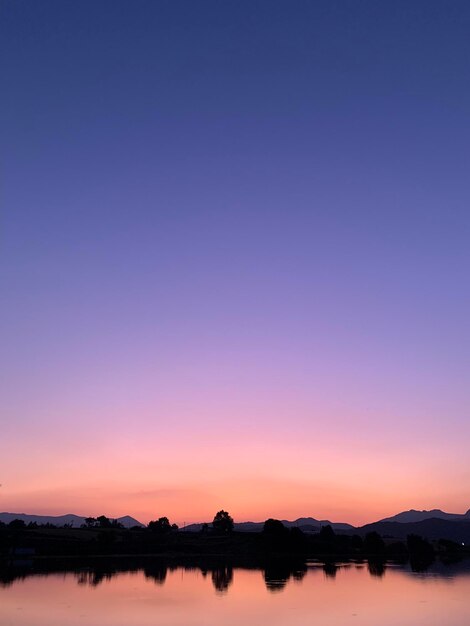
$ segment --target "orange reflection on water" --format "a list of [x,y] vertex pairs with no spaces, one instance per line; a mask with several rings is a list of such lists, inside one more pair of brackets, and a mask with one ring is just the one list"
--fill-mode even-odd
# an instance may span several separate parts
[[326,571],[320,567],[309,567],[305,574],[294,572],[287,581],[281,577],[275,579],[275,571],[221,568],[204,572],[199,569],[147,569],[147,575],[142,571],[120,573],[110,578],[94,579],[87,574],[56,574],[45,576],[31,576],[0,588],[0,623],[11,626],[154,626],[159,623],[168,626],[214,626],[222,624],[232,626],[261,624],[299,626],[315,623],[325,626],[393,626],[408,626],[433,625],[460,626],[470,623],[470,577],[468,573],[452,577],[411,574],[399,568],[387,568],[383,577],[371,575],[366,566],[349,565]]

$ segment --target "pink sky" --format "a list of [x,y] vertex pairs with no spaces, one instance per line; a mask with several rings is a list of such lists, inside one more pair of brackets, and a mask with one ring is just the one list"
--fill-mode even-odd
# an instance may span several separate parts
[[[90,444],[87,440],[88,429],[66,434],[60,431],[24,443],[21,449],[22,459],[18,463],[17,450],[7,451],[3,458],[4,476],[0,493],[2,510],[43,514],[63,514],[69,512],[87,515],[105,514],[112,517],[129,514],[144,522],[163,515],[180,524],[208,520],[221,508],[229,510],[236,520],[262,520],[272,516],[291,519],[304,516],[361,524],[410,508],[441,508],[462,513],[468,509],[468,467],[463,440],[460,447],[401,441],[354,439],[347,433],[341,438],[327,429],[301,433],[262,434],[256,431],[222,434],[215,429],[213,433],[188,432],[185,437],[156,433],[135,420],[132,433],[114,431],[110,436],[105,427],[95,431],[96,441]],[[446,466],[445,460],[452,452],[455,456],[454,464]]]

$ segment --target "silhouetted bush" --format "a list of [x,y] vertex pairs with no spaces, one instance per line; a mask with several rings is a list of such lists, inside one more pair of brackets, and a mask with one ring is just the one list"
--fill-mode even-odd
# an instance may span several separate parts
[[411,566],[414,571],[424,571],[431,565],[435,558],[435,555],[433,547],[430,542],[420,536],[411,533],[407,538],[407,544]]
[[265,521],[263,528],[263,533],[268,535],[280,537],[284,537],[288,534],[288,530],[280,520],[270,518]]
[[8,524],[9,528],[14,529],[23,529],[27,526],[26,525],[24,521],[19,519],[14,519],[16,520],[13,520]]
[[363,549],[363,540],[361,536],[357,535],[353,535],[350,540],[351,549],[356,552],[361,552]]
[[385,544],[381,536],[377,532],[373,531],[366,534],[364,541],[364,550],[365,554],[377,556],[385,554]]
[[98,523],[96,518],[92,517],[88,517],[84,519],[84,524],[82,524],[82,527],[89,528],[95,528]]
[[407,560],[408,556],[408,552],[407,547],[404,542],[394,542],[386,546],[386,552],[387,558],[394,560],[403,562]]
[[455,562],[461,560],[464,556],[464,547],[463,545],[451,540],[439,539],[438,544],[438,548],[440,555],[441,559],[445,562]]
[[461,552],[461,544],[458,543],[454,541],[450,540],[442,539],[443,538],[439,539],[438,544],[439,548],[444,551],[450,553],[457,553]]
[[420,536],[414,534],[410,534],[407,538],[407,545],[410,556],[412,555],[419,556],[434,557],[434,550],[432,546],[429,541],[425,539]]

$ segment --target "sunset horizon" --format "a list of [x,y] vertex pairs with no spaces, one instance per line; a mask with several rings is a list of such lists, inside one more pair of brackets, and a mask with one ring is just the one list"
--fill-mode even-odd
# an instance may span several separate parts
[[[372,626],[429,625],[430,615],[448,615],[447,626],[468,623],[442,582],[455,577],[463,594],[470,551],[470,122],[470,1],[459,0],[0,0],[1,146],[0,239],[0,515],[0,596],[9,602],[0,619],[13,626],[112,626],[104,608],[123,601],[122,624],[289,626],[315,621],[315,599],[309,606],[308,583],[321,578],[312,564],[323,563],[321,588],[344,598],[322,612],[324,624]],[[420,606],[417,573],[436,579],[449,610]],[[386,607],[395,605],[393,581],[400,586],[403,612],[371,608],[378,579]],[[51,607],[42,607],[40,574],[46,576]],[[67,588],[74,610],[52,604]],[[59,517],[70,514],[89,519],[51,521],[27,516]],[[117,521],[125,515],[141,522],[135,527]],[[358,587],[348,596],[342,575]],[[58,577],[75,576],[78,589]],[[290,524],[299,518],[313,518],[314,523]],[[252,588],[250,568],[260,574]]]
[[[351,519],[328,514],[322,515],[318,514],[314,511],[305,511],[300,514],[294,513],[287,515],[282,514],[278,509],[256,517],[233,515],[235,524],[250,522],[263,524],[267,519],[278,519],[293,522],[299,519],[311,518],[321,522],[343,523],[348,524],[355,528],[359,528],[368,524],[374,523],[403,512],[415,511],[425,513],[435,510],[464,516],[469,513],[470,509],[446,511],[437,505],[426,509],[407,508],[394,510],[387,513],[369,517],[364,516],[351,521]],[[63,517],[71,515],[81,518],[87,518],[92,517],[96,519],[103,514],[111,520],[118,520],[125,517],[129,517],[144,525],[157,518],[166,511],[156,511],[141,517],[132,511],[120,512],[113,514],[99,508],[93,511],[78,511],[72,510],[31,508],[27,510],[20,509],[18,510],[0,511],[0,514],[35,516],[46,517]],[[203,517],[194,519],[189,515],[184,515],[179,519],[169,513],[168,517],[171,522],[177,524],[180,529],[190,526],[205,523],[211,524],[216,511],[221,509],[214,508]],[[231,507],[225,507],[231,512]]]

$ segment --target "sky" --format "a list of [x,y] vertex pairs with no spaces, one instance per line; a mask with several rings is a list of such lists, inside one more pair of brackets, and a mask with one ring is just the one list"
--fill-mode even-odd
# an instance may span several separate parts
[[470,507],[470,404],[468,391],[470,376],[470,123],[470,4],[464,0],[137,0],[1,0],[0,11],[1,100],[0,313],[0,510],[41,514],[132,515],[144,522],[165,515],[178,524],[208,520],[223,507],[238,521],[307,516],[361,524],[411,508],[440,508],[463,513]]

